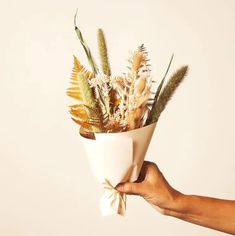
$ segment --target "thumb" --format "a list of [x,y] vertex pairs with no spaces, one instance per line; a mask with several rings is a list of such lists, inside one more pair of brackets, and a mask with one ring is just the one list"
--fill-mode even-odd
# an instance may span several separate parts
[[144,193],[144,186],[140,183],[135,183],[127,182],[125,183],[121,183],[116,186],[116,189],[121,192],[129,194],[133,194],[142,196]]

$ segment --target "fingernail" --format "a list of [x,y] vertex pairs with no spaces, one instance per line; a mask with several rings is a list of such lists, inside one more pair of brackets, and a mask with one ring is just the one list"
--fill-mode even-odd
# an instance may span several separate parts
[[122,191],[123,187],[123,184],[119,183],[115,188],[116,190],[121,191]]

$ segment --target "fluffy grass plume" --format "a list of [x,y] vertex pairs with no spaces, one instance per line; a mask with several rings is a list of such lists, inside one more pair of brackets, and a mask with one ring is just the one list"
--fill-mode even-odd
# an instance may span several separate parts
[[174,93],[185,77],[187,73],[188,69],[188,66],[184,66],[182,67],[174,73],[168,82],[159,96],[159,98],[156,103],[154,107],[153,106],[153,111],[150,118],[148,120],[148,124],[150,124],[154,122],[157,122],[162,112],[165,108],[167,104],[172,97]]
[[99,51],[101,62],[102,69],[104,74],[108,76],[112,75],[111,74],[111,72],[108,58],[108,54],[107,49],[106,42],[103,30],[102,29],[98,29],[98,45]]

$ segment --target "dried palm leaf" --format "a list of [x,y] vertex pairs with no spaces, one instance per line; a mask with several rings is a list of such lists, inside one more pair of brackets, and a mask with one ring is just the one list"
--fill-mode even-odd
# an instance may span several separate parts
[[74,17],[74,23],[75,31],[79,39],[81,44],[83,47],[87,57],[89,63],[92,68],[93,72],[96,74],[98,73],[98,69],[95,62],[91,52],[87,44],[84,39],[82,34],[80,30],[77,26],[76,21],[77,15],[77,11]]
[[90,129],[84,126],[81,126],[80,129],[80,135],[86,138],[91,139],[95,139],[95,136],[93,132],[90,132]]

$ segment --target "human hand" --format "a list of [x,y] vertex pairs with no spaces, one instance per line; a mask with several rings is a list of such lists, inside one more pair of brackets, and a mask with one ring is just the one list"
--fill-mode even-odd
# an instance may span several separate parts
[[154,163],[145,161],[143,164],[140,175],[137,181],[133,183],[128,182],[119,184],[115,187],[118,191],[130,194],[140,195],[162,214],[175,217],[192,223],[210,228],[235,235],[235,201],[229,200],[219,199],[194,195],[185,195],[172,188],[158,168]]
[[163,214],[167,214],[165,213],[174,207],[173,206],[181,194],[181,193],[172,188],[166,180],[155,163],[144,161],[139,177],[137,181],[133,183],[128,182],[119,184],[116,187],[117,190],[128,194],[140,195],[156,209]]

